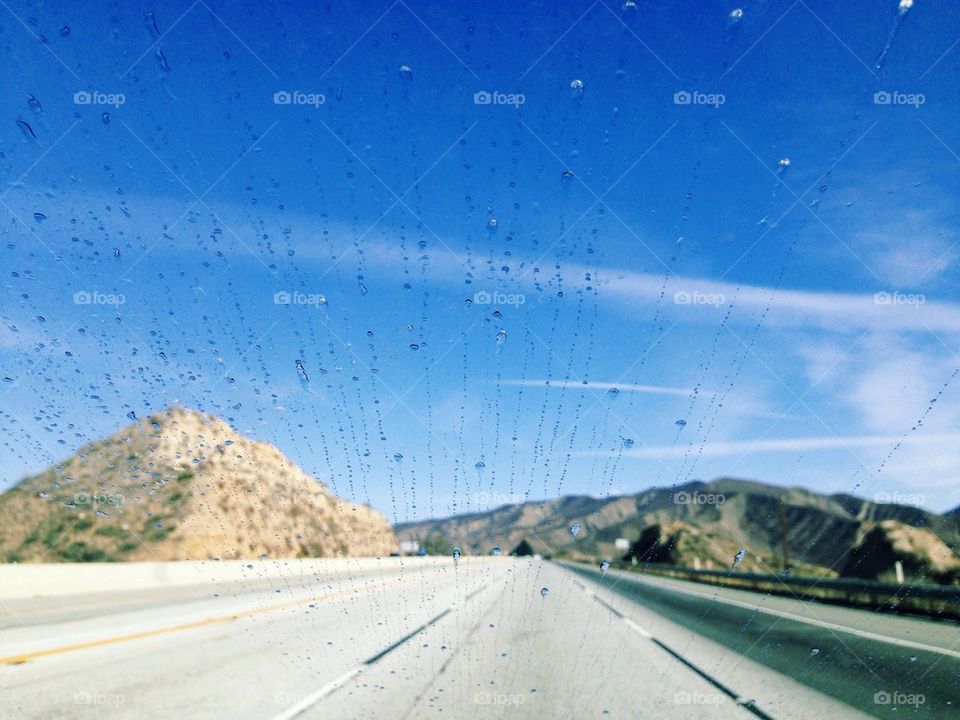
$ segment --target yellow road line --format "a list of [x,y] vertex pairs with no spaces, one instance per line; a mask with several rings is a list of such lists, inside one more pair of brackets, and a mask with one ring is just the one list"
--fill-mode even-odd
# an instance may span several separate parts
[[[381,583],[374,587],[360,588],[350,588],[309,598],[287,602],[233,614],[210,617],[202,620],[113,637],[84,642],[0,658],[0,665],[19,665],[38,658],[113,644],[197,628],[236,620],[261,614],[303,605],[313,602],[332,599],[347,594],[358,594],[364,591],[380,588],[389,583]],[[399,578],[396,582],[402,582],[410,578]]]

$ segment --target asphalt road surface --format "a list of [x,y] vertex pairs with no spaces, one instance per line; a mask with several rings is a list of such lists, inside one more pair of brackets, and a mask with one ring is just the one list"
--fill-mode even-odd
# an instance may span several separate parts
[[960,669],[957,625],[884,617],[845,608],[803,608],[788,599],[723,591],[706,586],[609,572],[602,580],[594,569],[563,566],[531,558],[448,559],[438,558],[360,567],[333,574],[297,572],[295,561],[288,561],[277,578],[257,571],[271,561],[251,562],[249,577],[237,582],[10,600],[0,602],[0,717],[5,718],[425,718],[759,718],[955,717]]

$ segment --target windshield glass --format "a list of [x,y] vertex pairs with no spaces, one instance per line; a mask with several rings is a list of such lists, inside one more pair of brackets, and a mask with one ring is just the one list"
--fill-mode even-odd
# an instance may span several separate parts
[[76,3],[4,0],[0,12],[4,120],[0,147],[0,717],[364,718],[587,717],[727,718],[954,717],[960,700],[960,419],[958,253],[960,6],[926,0],[683,2],[262,2]]

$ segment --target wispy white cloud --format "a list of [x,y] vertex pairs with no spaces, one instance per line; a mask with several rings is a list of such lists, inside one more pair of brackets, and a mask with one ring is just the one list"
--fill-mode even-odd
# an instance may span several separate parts
[[[584,391],[601,391],[606,392],[614,388],[621,392],[655,394],[674,396],[688,398],[693,395],[693,389],[676,387],[595,381],[576,381],[537,379],[520,380],[516,379],[500,380],[500,384],[507,386],[537,387],[558,389],[563,388]],[[700,390],[698,394],[703,395],[712,395],[713,391]]]
[[[720,306],[733,302],[738,309],[759,312],[769,308],[766,322],[770,325],[798,326],[843,331],[874,329],[921,332],[960,333],[960,305],[935,300],[921,295],[898,293],[895,288],[878,288],[876,292],[863,294],[784,289],[673,275],[668,281],[667,300],[676,312],[691,319],[719,321],[718,305],[684,301],[695,293],[702,297],[722,298]],[[596,274],[606,295],[634,305],[639,300],[656,301],[662,291],[663,277],[658,275],[607,270]]]
[[[616,310],[635,316],[638,303],[657,303],[665,289],[665,311],[679,321],[718,323],[728,303],[735,302],[731,323],[754,322],[758,313],[768,309],[765,322],[769,326],[803,327],[843,332],[869,329],[960,334],[960,304],[925,296],[897,296],[896,277],[888,276],[892,285],[861,293],[779,288],[683,275],[670,275],[664,288],[664,274],[630,271],[612,266],[600,267],[561,262],[559,271],[568,283],[590,276],[602,302],[608,299]],[[329,244],[298,248],[298,262],[317,260],[328,266],[331,258],[362,252],[369,269],[392,274],[403,265],[403,249],[386,238],[387,225],[363,237],[362,248],[354,245],[356,230],[345,225],[322,225],[311,215],[285,215],[283,225],[307,234],[330,229]],[[220,245],[238,244],[234,262],[244,261],[248,249],[261,247],[256,229],[268,220],[257,215],[258,224],[251,222],[250,208],[224,202],[217,207],[219,218],[232,230],[221,237]],[[141,212],[134,219],[115,213],[110,222],[136,237],[138,231],[150,231],[159,218],[168,219],[180,203],[166,198],[147,196],[128,199]],[[467,270],[463,257],[448,249],[459,244],[437,242],[422,256],[427,259],[431,281],[463,287],[460,272]],[[902,268],[907,256],[916,262],[907,285],[928,269],[937,273],[946,259],[936,260],[952,238],[938,238],[936,243],[925,243],[921,259],[914,243],[905,256],[897,259],[906,246],[896,245],[884,256]],[[532,258],[513,257],[514,273],[505,280],[511,291],[527,293],[528,304],[537,288],[549,285],[554,274],[532,272]],[[474,288],[491,291],[503,285],[505,278],[484,256],[473,255],[469,267],[474,276]],[[195,237],[182,229],[193,225],[185,222],[181,228],[151,250],[150,257],[198,251]],[[47,221],[51,230],[57,229],[58,217]],[[217,225],[207,214],[197,213],[206,222]],[[553,267],[554,261],[544,258],[543,268]],[[260,253],[261,260],[275,258]]]
[[[945,447],[960,444],[960,433],[946,433],[914,436],[892,435],[837,436],[823,436],[719,442],[708,442],[696,451],[703,456],[714,457],[747,454],[797,452],[865,447],[875,447],[890,448],[900,442],[905,446],[940,446]],[[658,459],[685,457],[690,451],[689,445],[679,444],[674,446],[640,447],[620,453],[608,450],[585,451],[577,454],[584,457],[620,455],[640,459]]]

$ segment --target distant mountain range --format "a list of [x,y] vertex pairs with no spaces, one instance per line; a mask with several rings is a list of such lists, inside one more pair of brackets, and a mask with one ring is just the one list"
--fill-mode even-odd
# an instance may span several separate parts
[[107,438],[84,447],[72,457],[0,494],[0,562],[37,562],[319,557],[394,554],[398,541],[417,542],[430,553],[448,553],[458,544],[464,553],[487,554],[497,545],[502,551],[585,559],[623,559],[706,568],[729,568],[742,548],[741,570],[768,572],[781,570],[785,560],[796,573],[892,579],[896,560],[913,580],[953,583],[960,577],[960,507],[942,515],[911,506],[875,503],[847,494],[830,495],[731,478],[689,483],[675,488],[653,488],[635,495],[604,498],[568,496],[453,517],[401,524],[394,530],[376,510],[338,498],[271,445],[242,437],[221,419],[182,408],[172,408],[134,422]]
[[[757,572],[777,572],[783,569],[784,551],[789,565],[795,573],[892,579],[896,559],[914,580],[951,583],[960,578],[960,515],[955,511],[942,515],[911,506],[873,502],[847,494],[826,495],[800,488],[775,486],[749,480],[723,478],[709,482],[693,482],[673,488],[653,488],[637,494],[599,499],[586,496],[566,496],[540,502],[504,506],[488,511],[397,525],[396,529],[401,542],[418,542],[433,551],[458,544],[464,553],[488,554],[495,545],[510,553],[519,545],[544,555],[595,560],[637,557],[638,562],[658,562],[693,567],[729,569],[741,547],[747,551],[737,568]],[[576,536],[570,530],[579,524]]]
[[271,445],[244,438],[218,418],[181,408],[172,408],[135,422],[105,439],[86,446],[69,459],[23,481],[0,495],[0,562],[32,562],[146,560],[319,557],[389,554],[397,550],[396,536],[384,517],[369,507],[340,500]]

